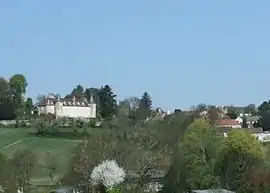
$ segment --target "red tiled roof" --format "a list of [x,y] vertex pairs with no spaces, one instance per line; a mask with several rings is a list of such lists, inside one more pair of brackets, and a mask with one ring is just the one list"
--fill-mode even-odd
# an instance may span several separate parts
[[240,125],[236,120],[232,119],[223,119],[219,121],[219,125]]

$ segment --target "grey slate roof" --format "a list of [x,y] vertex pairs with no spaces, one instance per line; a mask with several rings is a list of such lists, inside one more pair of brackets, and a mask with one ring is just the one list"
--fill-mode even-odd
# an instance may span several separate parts
[[258,116],[249,116],[251,117],[246,117],[247,122],[255,122],[260,121],[258,120],[262,117]]
[[263,131],[263,129],[261,128],[236,128],[224,127],[220,127],[219,129],[218,127],[218,132],[221,133],[229,133],[231,131],[236,130],[240,130],[240,129],[248,131],[252,133],[262,133]]
[[59,94],[55,95],[57,96],[50,95],[45,98],[44,101],[43,101],[38,105],[39,107],[44,106],[54,106],[57,101],[58,101],[62,102],[63,106],[78,106],[85,107],[90,106],[90,103],[84,98],[74,98],[76,97],[70,98],[61,98]]

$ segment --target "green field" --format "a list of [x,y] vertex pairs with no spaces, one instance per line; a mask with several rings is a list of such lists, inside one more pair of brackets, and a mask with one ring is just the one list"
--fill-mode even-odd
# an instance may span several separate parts
[[32,133],[31,129],[23,129],[19,128],[9,129],[4,129],[0,128],[0,152],[7,156],[8,158],[12,158],[12,157],[16,151],[24,150],[28,150],[35,153],[36,157],[37,157],[36,166],[33,171],[31,180],[31,184],[49,184],[49,180],[48,171],[43,166],[47,165],[52,164],[56,166],[56,171],[54,177],[54,182],[57,182],[66,172],[70,167],[71,158],[74,156],[76,147],[80,144],[81,140],[74,140],[54,138],[37,137],[34,135],[29,135],[29,132]]

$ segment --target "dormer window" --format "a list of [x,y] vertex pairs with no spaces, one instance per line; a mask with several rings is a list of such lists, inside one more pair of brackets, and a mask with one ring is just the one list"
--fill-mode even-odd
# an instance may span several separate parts
[[63,101],[63,104],[66,105],[66,101]]
[[70,100],[68,103],[70,106],[72,104]]
[[74,103],[73,101],[73,105],[76,105],[75,101]]
[[80,102],[77,102],[78,107],[80,104]]

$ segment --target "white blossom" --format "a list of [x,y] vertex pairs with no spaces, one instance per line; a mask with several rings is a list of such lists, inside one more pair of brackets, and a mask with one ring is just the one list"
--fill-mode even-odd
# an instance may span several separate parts
[[144,189],[145,192],[159,192],[162,188],[163,187],[162,184],[158,183],[149,183],[149,185],[148,183]]
[[1,193],[5,191],[5,189],[3,185],[0,185],[0,191]]
[[18,188],[17,191],[17,193],[23,193],[23,189],[22,188]]
[[118,185],[124,181],[126,176],[126,174],[123,168],[119,167],[119,165],[113,160],[108,160],[104,161],[94,168],[91,174],[91,179],[94,184],[101,184],[110,189]]

